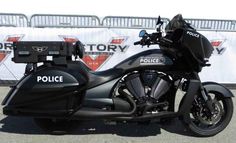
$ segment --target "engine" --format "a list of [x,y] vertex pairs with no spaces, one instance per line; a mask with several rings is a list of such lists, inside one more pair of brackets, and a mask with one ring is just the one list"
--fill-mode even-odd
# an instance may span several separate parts
[[167,92],[170,88],[171,84],[169,80],[168,76],[165,75],[161,73],[159,73],[154,70],[147,70],[141,73],[135,73],[130,75],[125,78],[126,82],[125,81],[126,86],[129,91],[136,99],[140,101],[145,100],[153,99],[156,101]]

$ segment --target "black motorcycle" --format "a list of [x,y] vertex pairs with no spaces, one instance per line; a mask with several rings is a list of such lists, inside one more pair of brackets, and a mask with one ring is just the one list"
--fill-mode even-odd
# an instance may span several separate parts
[[[212,136],[222,131],[229,123],[232,117],[233,111],[233,104],[232,99],[233,95],[230,90],[219,84],[214,82],[206,82],[202,83],[198,75],[204,66],[210,66],[207,59],[212,55],[213,48],[210,42],[201,34],[196,31],[190,24],[185,22],[181,15],[176,15],[168,24],[165,29],[165,33],[162,32],[162,22],[160,16],[158,19],[156,32],[149,34],[144,30],[140,31],[141,40],[133,44],[148,47],[151,45],[158,44],[160,48],[147,50],[132,56],[108,70],[95,72],[90,69],[80,60],[72,60],[74,55],[77,59],[82,59],[84,49],[83,44],[79,41],[74,44],[62,42],[14,42],[14,56],[13,61],[17,63],[27,63],[25,74],[16,85],[12,86],[10,91],[3,101],[3,112],[5,115],[26,116],[33,117],[38,125],[44,129],[53,132],[61,130],[64,128],[74,127],[73,120],[82,120],[101,119],[113,121],[140,122],[147,122],[159,119],[167,119],[178,117],[182,120],[193,133],[200,136]],[[181,90],[185,93],[176,112],[175,107],[175,99],[177,90]]]

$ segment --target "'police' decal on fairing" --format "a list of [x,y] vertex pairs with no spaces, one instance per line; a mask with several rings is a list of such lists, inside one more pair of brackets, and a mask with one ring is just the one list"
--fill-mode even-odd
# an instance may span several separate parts
[[62,83],[63,81],[63,76],[37,76],[37,82],[50,83]]
[[187,34],[193,37],[199,38],[201,36],[199,34],[191,32],[192,31],[187,31]]
[[141,57],[140,60],[140,65],[164,65],[165,63],[165,59],[162,57]]

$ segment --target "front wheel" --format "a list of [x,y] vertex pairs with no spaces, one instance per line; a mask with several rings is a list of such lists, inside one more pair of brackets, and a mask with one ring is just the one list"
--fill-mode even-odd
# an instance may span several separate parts
[[210,101],[213,108],[213,112],[210,112],[204,100],[201,96],[202,95],[196,95],[191,108],[190,113],[185,115],[190,121],[188,122],[188,126],[191,131],[195,134],[199,136],[204,136],[206,137],[215,135],[225,129],[226,127],[229,123],[232,117],[233,111],[233,103],[231,98],[229,97],[224,97],[221,93],[214,91],[208,91],[208,96]]

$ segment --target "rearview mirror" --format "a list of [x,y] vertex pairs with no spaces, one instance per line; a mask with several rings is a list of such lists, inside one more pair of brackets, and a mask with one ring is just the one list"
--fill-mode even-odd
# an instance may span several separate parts
[[139,33],[139,37],[143,37],[147,34],[146,30],[141,30]]
[[158,24],[162,25],[163,24],[163,20],[162,22],[160,15],[157,20],[156,25],[160,25]]

